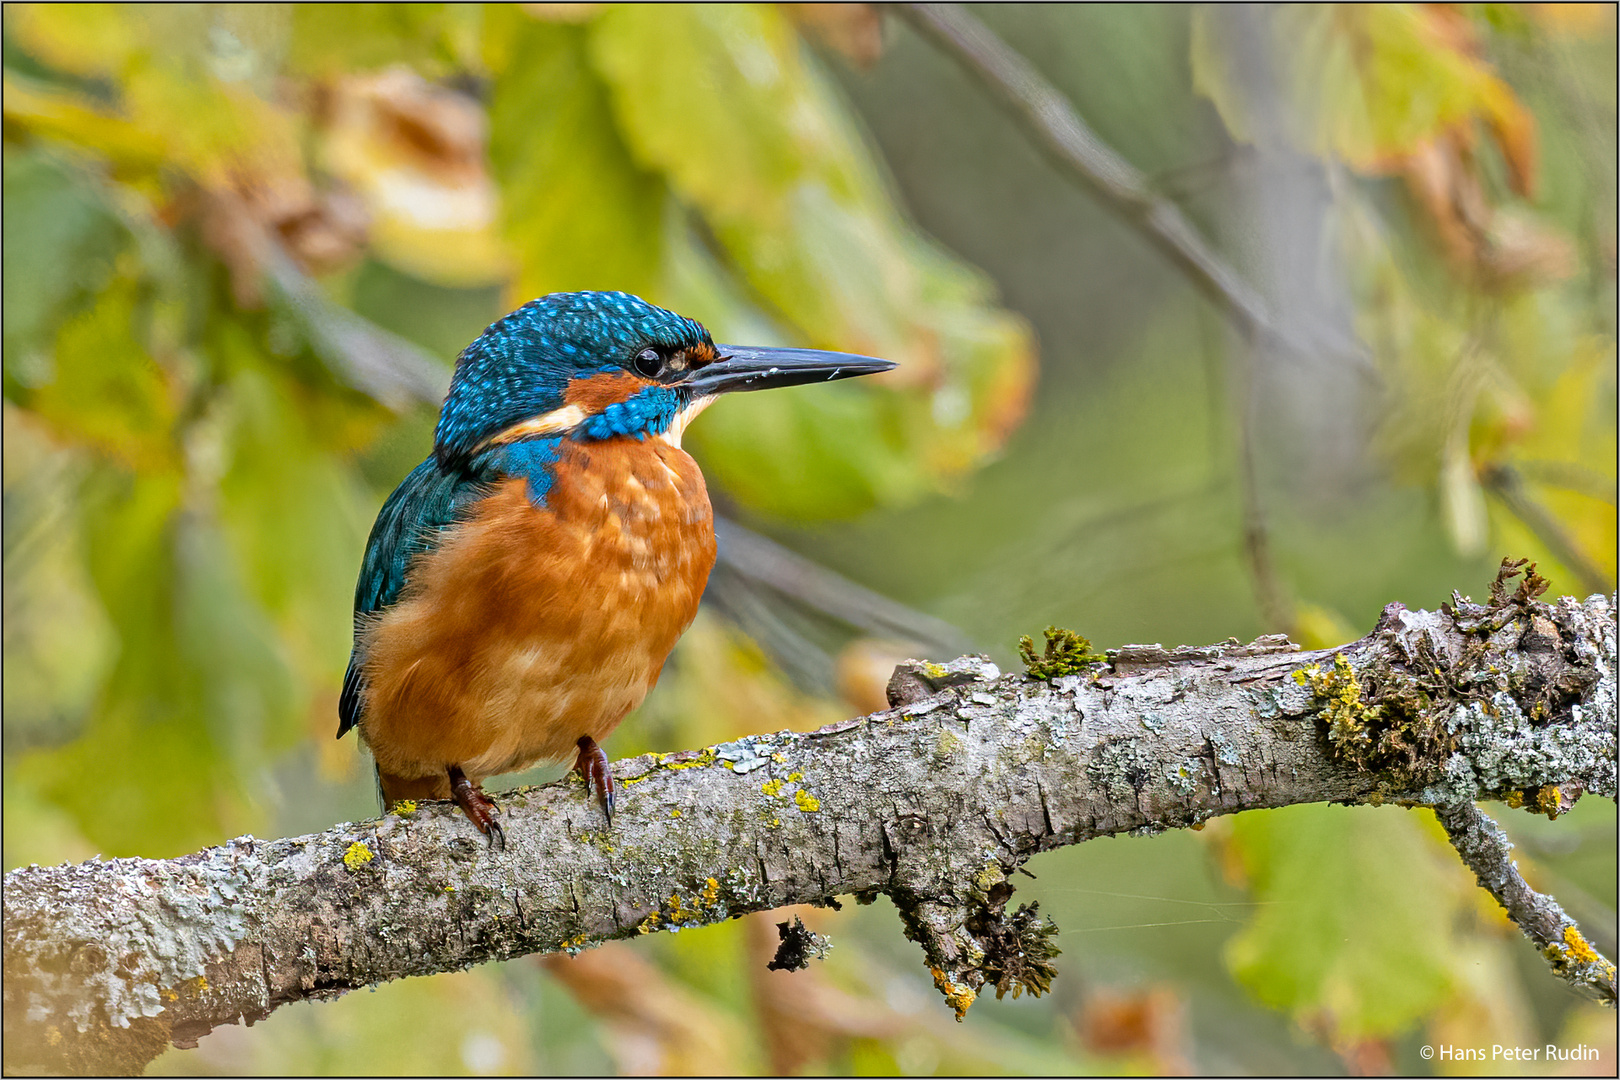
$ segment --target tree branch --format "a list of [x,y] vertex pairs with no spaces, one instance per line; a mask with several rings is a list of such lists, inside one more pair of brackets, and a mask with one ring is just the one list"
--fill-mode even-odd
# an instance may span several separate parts
[[1513,846],[1499,826],[1471,802],[1435,808],[1438,817],[1466,865],[1475,873],[1480,885],[1494,896],[1517,926],[1538,946],[1554,970],[1588,996],[1613,1006],[1617,998],[1616,967],[1588,944],[1575,923],[1552,897],[1537,892],[1526,883],[1509,854]]
[[1361,376],[1376,381],[1378,377],[1366,350],[1353,340],[1301,341],[1279,323],[1258,291],[1213,250],[1176,205],[1153,190],[1146,178],[1091,130],[1069,101],[1029,63],[959,4],[891,4],[892,10],[943,52],[952,57],[978,79],[1031,136],[1033,141],[1062,172],[1079,181],[1171,261],[1248,341],[1277,348],[1296,357],[1325,351],[1348,362]]
[[1520,520],[1547,548],[1551,554],[1568,568],[1581,588],[1593,592],[1602,592],[1607,586],[1607,576],[1584,554],[1561,522],[1528,492],[1518,470],[1507,464],[1496,464],[1483,469],[1479,477],[1483,487],[1497,497],[1508,511]]
[[945,997],[960,1015],[982,989],[1043,991],[1052,976],[1050,926],[1029,908],[1008,912],[1012,873],[1034,853],[1108,834],[1164,830],[1247,809],[1325,801],[1458,807],[1475,799],[1616,794],[1615,604],[1608,596],[1548,605],[1498,584],[1487,606],[1458,599],[1435,613],[1388,606],[1372,635],[1336,650],[1305,654],[1279,636],[1199,648],[1123,647],[1101,664],[1047,682],[1001,674],[983,658],[902,665],[890,687],[892,709],[809,733],[753,736],[700,751],[617,762],[623,809],[609,830],[575,781],[513,791],[502,798],[508,848],[494,851],[449,804],[433,804],[308,836],[263,842],[249,837],[174,860],[124,859],[12,871],[4,885],[4,1018],[6,1071],[136,1072],[170,1044],[187,1047],[216,1025],[258,1020],[285,1003],[536,952],[576,951],[606,940],[714,922],[794,903],[890,895]]

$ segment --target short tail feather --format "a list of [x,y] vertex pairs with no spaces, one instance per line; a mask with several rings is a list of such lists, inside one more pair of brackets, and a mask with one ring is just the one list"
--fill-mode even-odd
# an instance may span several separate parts
[[406,779],[386,772],[379,766],[376,770],[378,792],[385,811],[390,810],[398,803],[405,800],[451,799],[452,795],[448,770],[435,777]]

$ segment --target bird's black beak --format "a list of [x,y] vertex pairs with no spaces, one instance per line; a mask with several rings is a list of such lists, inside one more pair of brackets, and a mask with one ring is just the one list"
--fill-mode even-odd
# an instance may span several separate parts
[[682,384],[699,396],[712,396],[730,392],[792,386],[841,379],[887,371],[897,366],[894,362],[861,355],[798,348],[744,347],[719,344],[715,347],[720,358],[698,370]]

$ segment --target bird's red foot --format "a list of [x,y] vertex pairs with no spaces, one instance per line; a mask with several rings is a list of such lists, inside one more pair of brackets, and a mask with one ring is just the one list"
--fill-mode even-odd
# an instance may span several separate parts
[[602,807],[610,825],[615,801],[614,786],[607,755],[591,736],[583,736],[577,741],[578,756],[573,769],[585,779],[588,793],[594,786],[597,794],[597,800]]
[[493,847],[498,841],[501,848],[505,849],[504,830],[497,819],[499,811],[494,802],[483,792],[478,784],[468,779],[460,767],[451,765],[448,770],[454,800],[463,810],[467,816],[489,839],[489,844]]

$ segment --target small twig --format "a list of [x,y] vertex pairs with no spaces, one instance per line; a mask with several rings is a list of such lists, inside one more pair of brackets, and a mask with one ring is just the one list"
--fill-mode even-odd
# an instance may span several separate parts
[[1436,813],[1464,863],[1474,872],[1480,884],[1497,899],[1514,923],[1536,944],[1554,972],[1582,994],[1612,1007],[1617,1003],[1616,966],[1592,947],[1557,901],[1530,888],[1509,855],[1513,846],[1499,826],[1471,802],[1436,807]]
[[1079,180],[1172,261],[1247,339],[1279,348],[1289,355],[1304,356],[1326,349],[1345,359],[1366,379],[1378,379],[1367,352],[1354,342],[1306,343],[1283,330],[1260,294],[1220,257],[1174,204],[1153,190],[1144,176],[1094,133],[1066,98],[1025,59],[959,5],[899,4],[892,9],[928,40],[969,69],[1028,131],[1039,148],[1064,172]]
[[1529,459],[1519,459],[1512,466],[1523,478],[1532,482],[1573,492],[1613,505],[1617,504],[1616,478],[1603,475],[1594,469],[1572,462]]
[[1242,495],[1244,549],[1257,604],[1269,631],[1293,634],[1297,612],[1277,576],[1270,549],[1270,534],[1261,500],[1254,442],[1258,400],[1253,353],[1242,366],[1242,400],[1239,411],[1239,460]]
[[717,516],[715,523],[719,562],[752,581],[761,583],[819,613],[867,634],[898,637],[936,650],[942,655],[966,652],[971,643],[961,630],[949,623],[917,611],[861,585],[726,518]]
[[1586,594],[1607,592],[1611,587],[1602,571],[1578,548],[1561,523],[1526,491],[1520,474],[1512,465],[1499,464],[1486,468],[1480,475],[1481,484],[1511,513],[1520,520],[1575,577]]
[[392,410],[401,411],[416,405],[439,405],[449,383],[449,368],[438,362],[418,346],[329,299],[319,285],[306,275],[281,245],[267,236],[258,253],[260,265],[274,292],[301,326],[312,348],[343,381]]

